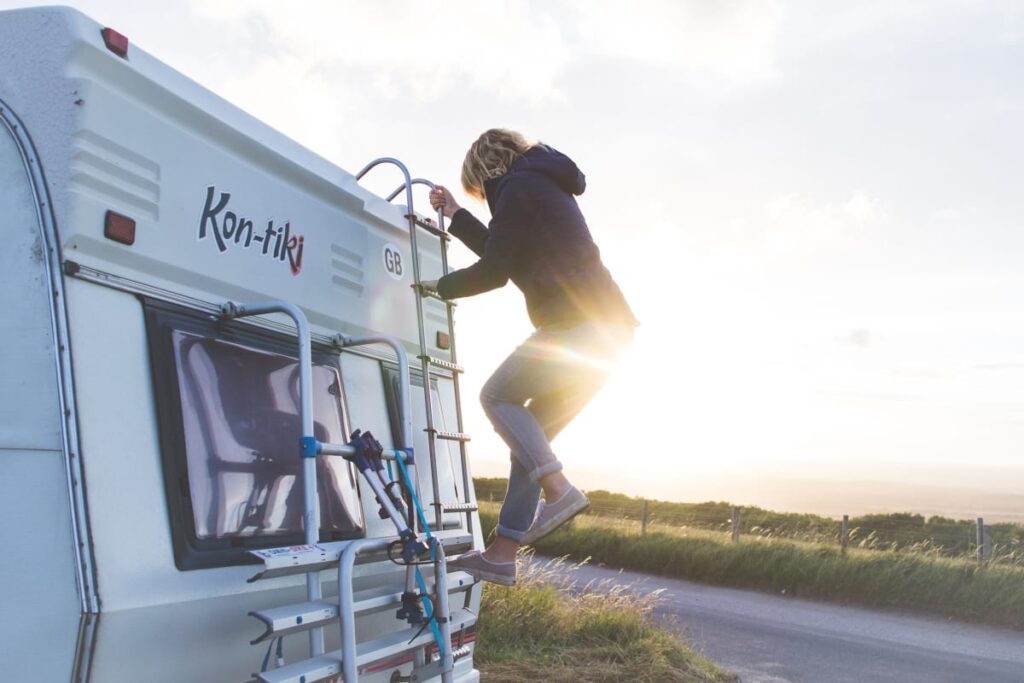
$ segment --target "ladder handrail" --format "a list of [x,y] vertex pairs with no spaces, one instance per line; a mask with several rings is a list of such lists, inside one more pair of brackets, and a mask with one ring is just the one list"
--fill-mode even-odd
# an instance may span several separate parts
[[[400,429],[399,442],[395,450],[395,460],[402,458],[413,472],[412,484],[417,496],[421,495],[419,478],[416,474],[416,466],[413,454],[413,437],[411,401],[410,397],[411,377],[406,349],[396,337],[381,335],[358,337],[347,337],[339,333],[333,339],[334,344],[340,349],[366,345],[381,344],[389,346],[395,354],[399,367],[399,397]],[[346,446],[321,445],[321,452],[328,453],[332,452],[348,455]],[[406,586],[408,590],[412,591],[414,582],[411,572],[407,572]],[[414,529],[416,522],[410,510],[409,527]],[[327,447],[337,449],[330,452]],[[405,452],[404,458],[399,454]]]
[[447,569],[447,559],[443,544],[434,539],[432,544],[436,553],[434,566],[435,578],[435,588],[438,604],[434,606],[435,615],[440,613],[445,619],[440,620],[439,629],[441,633],[441,642],[438,653],[442,678],[442,683],[451,683],[453,679],[454,665],[454,657],[452,649],[451,624],[449,598],[447,583],[448,574]]
[[[436,189],[437,185],[428,179],[422,178],[414,178],[409,181],[408,185],[424,185],[430,188],[431,190]],[[436,210],[438,215],[437,224],[437,230],[443,235],[445,232],[443,207]],[[387,201],[390,202],[408,186],[405,183],[394,190],[391,194],[386,197]],[[446,262],[443,265],[444,274],[447,274],[447,267]],[[410,204],[407,209],[414,214],[413,208]],[[411,197],[411,193],[407,193],[407,197]],[[444,260],[444,253],[442,257]]]
[[412,415],[410,393],[411,377],[406,349],[396,337],[384,336],[347,337],[339,333],[333,340],[335,345],[341,348],[347,348],[366,345],[380,344],[389,346],[396,355],[399,368],[399,408],[402,419],[401,423],[399,444],[395,450],[402,450],[411,451],[413,447],[412,438]]
[[[432,190],[436,188],[436,184],[426,178],[414,178],[409,181],[409,185],[423,185],[427,186]],[[397,188],[385,198],[389,203],[399,194],[406,189],[406,185],[404,184]]]
[[[271,301],[258,304],[243,304],[229,301],[221,305],[221,316],[226,319],[232,319],[272,313],[282,313],[289,316],[295,323],[298,337],[299,355],[298,361],[299,369],[301,443],[314,438],[314,422],[312,402],[312,367],[311,336],[307,318],[298,306],[284,301]],[[314,457],[302,457],[302,475],[304,508],[303,517],[305,541],[307,545],[315,545],[319,540],[319,502],[317,498],[317,483],[316,462]],[[319,600],[323,595],[317,572],[307,572],[307,596],[310,601]],[[324,654],[324,635],[322,627],[310,630],[310,646],[313,657]]]
[[[427,345],[423,322],[424,316],[421,282],[418,244],[417,240],[418,230],[412,192],[412,178],[408,169],[401,161],[392,157],[381,157],[369,163],[355,175],[356,181],[360,180],[371,170],[382,164],[396,165],[403,174],[407,205],[414,288],[416,292],[416,306],[419,348],[423,354],[427,353]],[[432,491],[434,502],[434,522],[438,529],[443,528],[443,513],[441,507],[440,487],[437,472],[437,463],[436,446],[433,439],[428,438],[428,453],[430,461]],[[424,399],[426,423],[433,426],[433,410],[431,389],[428,372],[424,372]]]
[[[341,629],[342,671],[342,683],[358,683],[357,648],[354,608],[354,567],[357,556],[363,552],[384,550],[393,542],[393,538],[369,538],[350,541],[339,558],[338,573],[339,617]],[[435,588],[438,598],[437,613],[445,617],[440,623],[442,638],[438,644],[440,668],[443,683],[450,683],[453,679],[454,656],[451,647],[451,624],[447,617],[449,613],[447,579],[447,563],[443,544],[435,539],[432,543],[438,555],[435,565]]]
[[342,680],[346,683],[358,683],[358,672],[356,659],[357,645],[355,628],[353,574],[355,559],[362,552],[386,549],[392,538],[365,538],[351,541],[339,558],[338,574],[339,612],[343,655],[341,664],[343,673]]
[[404,176],[405,182],[403,186],[406,191],[407,205],[411,212],[413,203],[411,183],[411,175],[404,163],[392,157],[381,157],[369,163],[354,176],[357,181],[361,180],[369,171],[382,164],[390,164],[398,167]]

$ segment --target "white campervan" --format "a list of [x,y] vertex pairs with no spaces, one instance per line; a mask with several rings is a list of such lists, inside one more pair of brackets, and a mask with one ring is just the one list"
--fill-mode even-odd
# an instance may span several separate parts
[[[483,546],[463,432],[450,305],[417,286],[447,269],[444,224],[418,215],[412,205],[415,180],[396,159],[379,159],[353,176],[282,136],[132,45],[127,38],[68,8],[0,11],[0,587],[0,648],[4,681],[296,681],[476,681],[472,657],[481,586],[463,572],[447,573],[445,557]],[[367,192],[357,180],[365,173],[393,173],[404,206]]]

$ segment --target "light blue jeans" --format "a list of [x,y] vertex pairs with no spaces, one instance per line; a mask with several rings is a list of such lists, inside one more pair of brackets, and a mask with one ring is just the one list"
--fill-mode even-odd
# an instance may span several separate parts
[[511,468],[508,487],[495,532],[518,542],[532,523],[541,492],[540,478],[563,469],[549,443],[586,405],[607,381],[611,364],[632,341],[633,329],[625,326],[594,323],[585,323],[570,327],[540,329],[519,346],[497,369],[485,384],[481,392],[481,403],[494,428],[511,450]]

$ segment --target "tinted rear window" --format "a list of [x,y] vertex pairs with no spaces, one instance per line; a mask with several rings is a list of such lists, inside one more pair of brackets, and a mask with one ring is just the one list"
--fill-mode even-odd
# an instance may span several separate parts
[[[182,569],[246,562],[244,549],[302,542],[302,497],[298,366],[294,341],[238,323],[222,324],[210,318],[151,304],[147,309],[156,396],[160,414],[161,440],[177,562]],[[335,457],[317,458],[322,540],[333,540],[363,535],[355,471],[345,460]],[[335,355],[320,352],[314,356],[313,377],[314,435],[320,441],[337,443],[347,441],[341,372]]]

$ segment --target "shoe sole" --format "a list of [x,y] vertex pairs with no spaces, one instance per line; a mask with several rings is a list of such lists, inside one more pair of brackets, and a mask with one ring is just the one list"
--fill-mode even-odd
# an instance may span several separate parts
[[524,545],[529,545],[549,535],[565,524],[572,520],[576,516],[586,511],[590,508],[591,504],[589,500],[585,498],[583,505],[575,509],[569,508],[562,518],[555,517],[548,521],[543,530],[538,530],[528,537],[525,537],[519,542]]
[[505,586],[516,586],[516,578],[511,578],[506,575],[492,573],[484,570],[461,568],[478,579]]
[[508,574],[502,574],[488,571],[477,567],[460,565],[456,560],[448,565],[449,571],[462,571],[468,573],[476,579],[506,586],[512,586],[516,585],[516,576],[508,576]]

